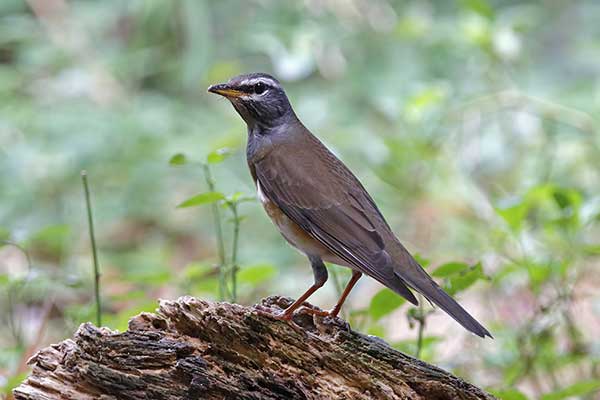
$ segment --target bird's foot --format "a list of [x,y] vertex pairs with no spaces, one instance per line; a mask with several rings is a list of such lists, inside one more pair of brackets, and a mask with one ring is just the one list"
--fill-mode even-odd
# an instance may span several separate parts
[[322,333],[327,332],[327,327],[336,326],[348,331],[350,330],[350,324],[337,316],[336,308],[329,311],[322,310],[307,303],[292,312],[288,311],[290,308],[284,309],[262,305],[255,305],[253,312],[257,315],[272,319],[286,322],[287,325],[295,331],[304,335],[310,335],[316,332]]
[[255,312],[259,315],[282,321],[292,321],[293,313],[286,313],[286,310],[276,310],[270,307],[261,305],[256,305],[254,308]]
[[301,314],[308,315],[314,315],[322,317],[330,317],[332,312],[328,311],[319,309],[305,306],[301,306],[296,312],[298,314],[303,315]]
[[339,312],[339,309],[335,308],[329,311],[303,306],[296,311],[295,315],[302,315],[311,316],[314,320],[314,316],[320,317],[320,321],[314,321],[319,330],[323,330],[323,327],[328,326],[335,326],[340,327],[347,331],[350,331],[350,327],[349,323],[338,316]]
[[255,305],[254,312],[258,315],[281,321],[287,322],[287,323],[291,328],[300,333],[304,333],[304,329],[293,320],[293,313],[289,313],[284,310],[277,310],[267,306],[259,305]]

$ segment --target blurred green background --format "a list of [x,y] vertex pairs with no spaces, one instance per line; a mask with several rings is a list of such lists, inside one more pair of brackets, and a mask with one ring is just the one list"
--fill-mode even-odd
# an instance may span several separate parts
[[[0,5],[0,384],[5,394],[27,374],[26,359],[40,348],[70,336],[82,321],[96,321],[90,245],[80,170],[88,170],[102,277],[103,325],[124,331],[130,315],[155,309],[158,298],[173,298],[186,294],[219,300],[219,264],[227,274],[225,298],[231,298],[230,270],[237,268],[237,302],[251,305],[270,293],[297,297],[313,283],[308,261],[283,241],[258,204],[244,159],[245,126],[227,101],[206,93],[206,87],[240,73],[264,70],[280,78],[301,120],[346,162],[365,184],[400,238],[438,280],[488,327],[496,339],[483,341],[469,334],[440,310],[409,307],[370,278],[360,280],[343,313],[356,330],[380,336],[398,349],[444,367],[505,399],[596,398],[600,382],[600,273],[600,140],[597,117],[600,105],[600,2],[481,0],[445,1],[342,0],[148,1],[3,0]],[[331,281],[310,300],[325,309],[333,305],[350,271],[333,266]],[[204,206],[177,208],[186,198],[211,191],[197,199]],[[219,213],[223,235],[221,242],[214,226],[214,211]],[[213,190],[206,184],[206,170],[212,174]],[[238,246],[234,245],[234,227],[240,230]],[[225,260],[221,261],[219,242],[225,247]]]

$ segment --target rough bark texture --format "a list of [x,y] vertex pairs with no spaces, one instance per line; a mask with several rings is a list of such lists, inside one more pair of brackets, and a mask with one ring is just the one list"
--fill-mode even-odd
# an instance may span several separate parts
[[[39,351],[29,362],[33,369],[32,374],[13,392],[16,399],[301,399],[494,399],[480,389],[438,368],[396,351],[379,339],[353,332],[344,321],[302,314],[295,317],[295,326],[257,314],[254,308],[225,303],[215,303],[189,297],[183,297],[176,301],[161,301],[157,314],[143,313],[131,319],[127,332],[117,333],[105,328],[98,328],[89,323],[83,324],[72,338]],[[281,297],[271,297],[263,300],[263,305],[274,309],[285,308],[291,300]]]

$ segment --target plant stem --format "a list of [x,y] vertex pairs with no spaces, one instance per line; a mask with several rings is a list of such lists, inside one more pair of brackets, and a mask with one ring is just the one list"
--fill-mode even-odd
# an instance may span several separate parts
[[84,189],[86,203],[88,222],[89,232],[92,250],[94,273],[94,286],[96,309],[96,319],[98,328],[102,325],[101,318],[101,309],[100,286],[100,276],[99,267],[95,237],[91,203],[90,198],[90,194],[87,177],[87,172],[84,170],[81,171],[81,176]]
[[7,323],[9,326],[12,335],[16,343],[16,347],[20,350],[24,349],[24,342],[21,329],[15,318],[15,305],[18,289],[10,283],[7,291],[8,305],[8,319]]
[[[217,240],[217,249],[219,257],[218,273],[219,279],[219,298],[221,301],[226,299],[226,290],[225,273],[224,269],[226,260],[224,240],[221,221],[221,217],[218,204],[214,203],[211,205]],[[203,164],[204,174],[205,180],[211,192],[215,191],[215,184],[208,164]]]
[[420,299],[419,304],[419,308],[418,321],[419,325],[418,329],[417,346],[415,357],[419,358],[421,353],[423,341],[423,336],[425,325],[425,317],[424,313],[423,304],[424,303],[423,299]]
[[15,304],[19,302],[19,293],[28,282],[32,273],[32,260],[27,250],[17,243],[9,240],[0,240],[0,243],[14,247],[24,254],[27,264],[27,273],[25,277],[22,281],[18,280],[14,282],[9,282],[7,291],[8,309],[8,319],[7,323],[16,342],[17,348],[22,349],[24,348],[24,341],[21,326],[15,318]]
[[231,274],[232,294],[231,298],[232,302],[237,302],[237,274],[238,268],[237,259],[239,240],[239,236],[240,224],[237,207],[237,203],[233,202],[229,205],[233,215],[233,222],[234,226],[233,231],[233,240],[231,262]]

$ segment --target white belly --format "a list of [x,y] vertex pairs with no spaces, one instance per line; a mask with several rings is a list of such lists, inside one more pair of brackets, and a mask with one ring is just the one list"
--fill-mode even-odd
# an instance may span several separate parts
[[256,182],[257,190],[257,194],[266,212],[273,222],[277,227],[284,238],[294,247],[306,255],[312,255],[319,256],[324,260],[339,265],[343,265],[347,266],[348,264],[339,258],[326,247],[318,241],[309,236],[301,227],[285,215],[273,202],[269,200],[261,189],[259,181]]

